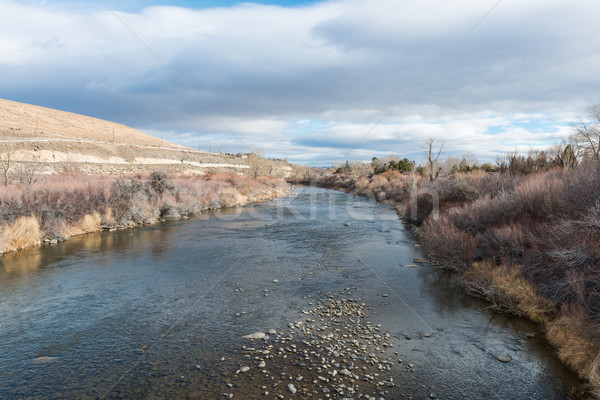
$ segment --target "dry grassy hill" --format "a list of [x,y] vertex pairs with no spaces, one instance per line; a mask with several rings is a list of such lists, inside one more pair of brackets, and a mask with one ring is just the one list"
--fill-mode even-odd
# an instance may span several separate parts
[[10,154],[13,164],[35,166],[45,173],[59,173],[67,169],[71,170],[76,169],[86,173],[104,173],[117,174],[154,169],[164,169],[174,172],[201,174],[211,171],[234,171],[240,173],[256,173],[258,167],[261,174],[286,176],[292,168],[287,163],[246,157],[204,152],[165,141],[124,125],[91,117],[8,100],[0,99],[0,154]]
[[10,137],[28,138],[65,139],[88,140],[93,141],[175,148],[179,150],[183,147],[143,133],[130,127],[120,124],[95,118],[49,108],[0,99],[0,135]]

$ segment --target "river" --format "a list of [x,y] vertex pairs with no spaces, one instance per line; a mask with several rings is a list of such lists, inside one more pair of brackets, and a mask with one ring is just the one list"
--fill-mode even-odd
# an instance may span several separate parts
[[[273,398],[252,387],[253,381],[234,373],[243,360],[239,349],[247,343],[241,336],[258,331],[283,330],[317,299],[351,289],[370,309],[369,319],[391,333],[402,363],[393,371],[396,388],[387,398],[428,398],[434,393],[439,399],[581,399],[582,385],[559,361],[541,335],[526,335],[540,331],[535,324],[492,313],[486,303],[463,294],[451,274],[421,263],[417,268],[404,268],[422,253],[393,210],[365,199],[332,190],[302,187],[293,190],[291,196],[260,204],[132,230],[89,234],[60,243],[7,254],[0,259],[0,399],[192,398],[219,399],[227,392],[227,382],[245,386],[244,398]],[[497,360],[498,355],[512,358],[507,364]],[[405,364],[414,366],[408,373]]]

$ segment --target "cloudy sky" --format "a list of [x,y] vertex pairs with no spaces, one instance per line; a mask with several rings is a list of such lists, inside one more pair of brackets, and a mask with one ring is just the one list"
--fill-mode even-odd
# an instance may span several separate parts
[[39,0],[0,0],[0,97],[88,115],[123,123],[159,137],[197,148],[234,152],[262,149],[268,157],[287,157],[291,162],[318,165],[395,154],[422,161],[420,145],[427,136],[443,139],[448,157],[472,152],[481,160],[494,160],[498,153],[518,149],[523,151],[561,141],[571,133],[569,123],[585,113],[586,106],[600,102],[600,2],[593,0],[462,0],[450,1],[430,0],[238,1]]

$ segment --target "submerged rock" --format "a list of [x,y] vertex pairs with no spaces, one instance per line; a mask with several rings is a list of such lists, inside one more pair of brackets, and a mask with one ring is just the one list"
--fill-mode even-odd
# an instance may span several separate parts
[[245,339],[261,339],[265,338],[266,334],[263,332],[256,332],[251,334],[243,336],[242,338]]
[[57,360],[56,357],[45,356],[41,356],[34,359],[33,363],[36,364],[46,364],[55,362]]
[[497,357],[498,360],[504,363],[508,363],[508,362],[512,361],[512,358],[508,356],[504,355],[502,355]]

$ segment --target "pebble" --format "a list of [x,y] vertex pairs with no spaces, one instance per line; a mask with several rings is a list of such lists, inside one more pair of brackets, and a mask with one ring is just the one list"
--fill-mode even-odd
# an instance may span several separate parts
[[[396,386],[391,375],[398,359],[392,348],[399,346],[394,341],[400,338],[382,330],[381,325],[372,323],[369,319],[368,311],[373,310],[360,300],[349,298],[353,292],[346,288],[343,292],[326,295],[316,306],[311,303],[312,308],[300,308],[297,312],[305,317],[289,323],[289,330],[278,333],[272,328],[266,334],[259,332],[243,337],[251,339],[271,338],[267,341],[259,341],[253,346],[242,346],[242,356],[259,368],[241,367],[236,373],[247,372],[240,385],[245,386],[258,379],[272,382],[272,386],[257,386],[257,394],[277,399],[287,398],[292,394],[323,393],[322,397],[327,400],[335,398],[354,399],[390,399]],[[408,365],[409,372],[414,371],[413,364]],[[247,398],[249,392],[245,391],[241,398]],[[240,394],[236,393],[234,398],[239,398]],[[387,293],[380,296],[387,297]]]
[[263,332],[255,332],[255,333],[243,336],[242,338],[245,339],[261,339],[265,338],[266,334]]
[[504,363],[508,363],[508,362],[512,361],[512,358],[508,356],[504,355],[501,355],[497,357],[498,360]]
[[41,357],[37,357],[33,362],[35,364],[45,364],[52,363],[56,361],[56,357],[42,356]]

